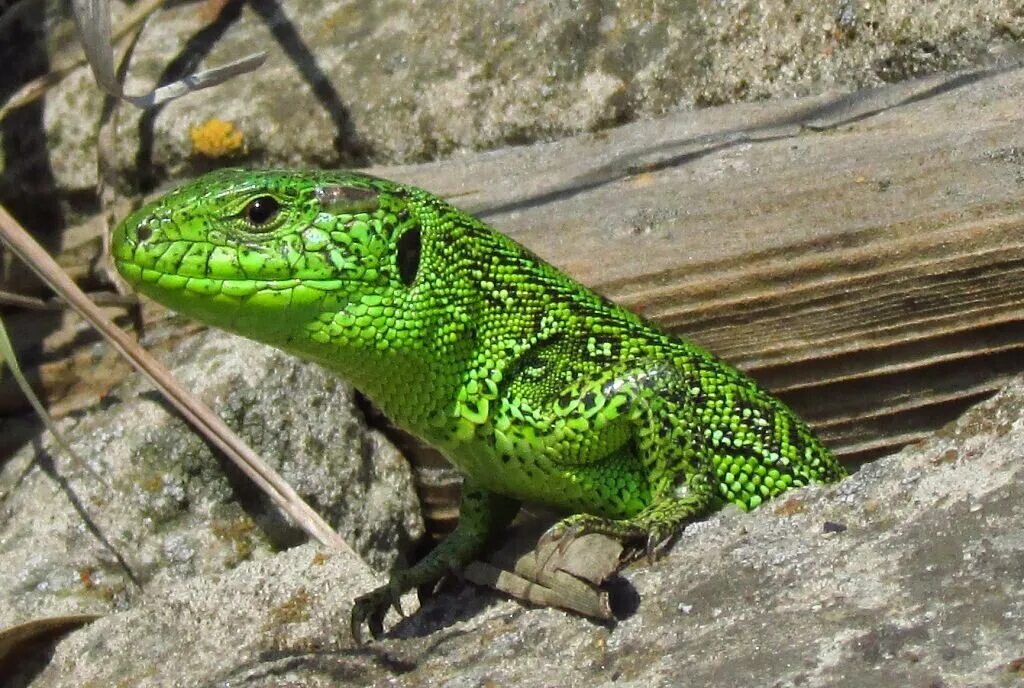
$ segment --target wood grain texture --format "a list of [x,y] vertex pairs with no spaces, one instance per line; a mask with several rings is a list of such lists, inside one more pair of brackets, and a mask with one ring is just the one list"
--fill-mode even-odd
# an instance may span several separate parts
[[921,80],[854,94],[726,107],[630,125],[607,133],[467,159],[463,169],[419,167],[383,171],[449,192],[449,196],[614,300],[739,365],[787,400],[852,464],[894,450],[935,430],[1024,370],[1024,68],[1010,67]]

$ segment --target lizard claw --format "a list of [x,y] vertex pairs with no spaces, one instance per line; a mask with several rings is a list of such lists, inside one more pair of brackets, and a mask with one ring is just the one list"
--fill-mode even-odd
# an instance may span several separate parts
[[[675,539],[675,537],[673,533],[662,528],[655,527],[650,530],[647,536],[646,541],[642,548],[642,555],[645,556],[648,564],[652,564],[664,554],[669,548]],[[637,556],[641,555],[639,551]]]
[[360,646],[366,643],[363,634],[364,624],[368,627],[372,638],[377,641],[383,633],[383,621],[388,611],[393,608],[401,617],[406,618],[401,602],[403,587],[401,580],[393,576],[388,583],[356,598],[353,605],[350,618],[350,628],[353,637]]
[[375,640],[379,638],[383,631],[383,619],[388,607],[381,604],[381,592],[386,590],[386,586],[358,597],[354,602],[350,618],[350,629],[353,637],[358,645],[364,645],[366,640],[363,634],[363,628],[365,624],[369,629],[371,637]]
[[545,531],[538,540],[535,549],[538,552],[554,545],[563,538],[565,529],[561,523],[556,523]]
[[563,522],[559,522],[550,527],[539,539],[535,549],[538,554],[543,550],[548,549],[547,553],[540,565],[540,570],[546,570],[551,562],[555,557],[562,558],[574,540],[585,532],[585,526],[581,524],[568,525]]
[[403,619],[408,617],[407,616],[402,606],[401,597],[402,592],[396,587],[389,584],[389,589],[391,598],[390,601],[390,607],[394,609]]
[[644,548],[644,552],[648,565],[653,565],[659,556],[660,540],[659,535],[655,531],[648,534]]

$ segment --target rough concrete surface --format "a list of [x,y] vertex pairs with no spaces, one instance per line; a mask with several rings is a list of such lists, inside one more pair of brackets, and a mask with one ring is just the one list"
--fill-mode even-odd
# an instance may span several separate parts
[[799,490],[748,515],[731,508],[688,529],[669,555],[655,564],[631,566],[624,575],[641,597],[637,610],[612,628],[549,609],[528,609],[484,591],[465,589],[435,597],[381,642],[358,648],[349,637],[345,624],[352,596],[371,585],[360,562],[318,556],[310,544],[236,567],[233,571],[165,581],[149,590],[140,604],[102,619],[60,641],[49,664],[26,685],[44,687],[93,685],[178,686],[424,686],[682,686],[1011,686],[1020,683],[1024,636],[1024,451],[1024,379],[1018,378],[1002,393],[974,409],[933,438],[870,465],[838,485]]

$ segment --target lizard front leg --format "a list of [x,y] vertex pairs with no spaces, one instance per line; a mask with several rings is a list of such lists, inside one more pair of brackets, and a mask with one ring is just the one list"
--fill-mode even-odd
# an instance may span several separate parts
[[[714,463],[706,449],[703,435],[690,420],[695,415],[691,394],[692,384],[675,368],[658,363],[642,364],[606,376],[600,383],[600,395],[606,399],[610,417],[605,418],[606,423],[626,423],[630,429],[632,452],[610,456],[610,474],[627,475],[626,464],[644,476],[648,488],[642,506],[630,513],[615,516],[608,514],[580,513],[561,520],[543,536],[540,545],[560,539],[559,549],[564,551],[573,538],[590,533],[602,534],[620,541],[626,548],[624,562],[644,553],[652,559],[667,547],[688,523],[706,515],[721,505],[722,500],[716,489]],[[578,394],[584,399],[595,395],[595,382],[579,384]],[[580,405],[570,404],[566,408],[578,409]]]
[[626,547],[622,562],[624,564],[637,557],[645,555],[652,560],[664,552],[681,532],[687,524],[708,514],[721,505],[721,500],[704,480],[692,480],[693,485],[674,490],[673,496],[664,495],[632,517],[621,519],[613,519],[587,514],[577,514],[564,518],[549,529],[541,539],[537,549],[543,548],[548,541],[559,541],[558,551],[564,551],[573,539],[586,534],[601,534],[619,541]]
[[393,571],[388,583],[356,599],[351,612],[351,628],[353,636],[361,643],[363,625],[367,624],[373,637],[378,638],[383,630],[383,619],[389,608],[393,607],[401,613],[400,596],[409,590],[438,581],[450,572],[460,570],[477,556],[489,539],[508,525],[518,512],[520,502],[480,487],[468,476],[464,481],[458,526],[421,560],[408,569]]

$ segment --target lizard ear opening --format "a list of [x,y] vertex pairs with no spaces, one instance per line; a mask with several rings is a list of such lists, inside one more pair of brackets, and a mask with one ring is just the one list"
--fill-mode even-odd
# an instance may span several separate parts
[[421,253],[421,233],[419,228],[411,228],[398,239],[396,246],[396,260],[400,279],[405,286],[411,286],[415,279],[418,271]]
[[334,213],[350,213],[373,212],[379,208],[379,199],[377,190],[366,188],[339,186],[322,186],[315,189],[315,198],[323,210]]

